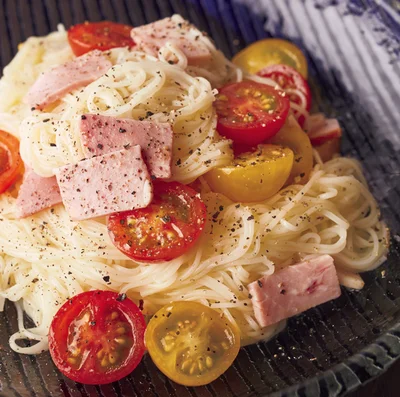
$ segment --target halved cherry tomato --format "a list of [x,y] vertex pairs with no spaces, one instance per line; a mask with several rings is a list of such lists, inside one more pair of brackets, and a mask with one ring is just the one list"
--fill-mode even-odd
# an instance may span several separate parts
[[240,335],[238,329],[214,310],[196,302],[175,302],[165,306],[153,316],[148,325],[145,335],[146,346],[153,361],[160,370],[168,377],[177,383],[187,386],[198,386],[207,384],[216,379],[230,367],[239,352],[240,346]]
[[268,142],[268,143],[282,146],[290,148],[294,153],[294,161],[290,176],[286,182],[286,184],[290,184],[294,182],[299,183],[304,183],[307,181],[313,166],[313,159],[312,146],[309,137],[302,129],[294,117],[290,115],[282,129],[272,138]]
[[189,187],[176,182],[159,182],[154,183],[154,198],[151,204],[146,208],[113,214],[108,217],[107,225],[111,239],[118,249],[134,260],[151,262],[152,261],[171,260],[181,255],[191,248],[200,236],[205,225],[207,214],[205,205],[196,191]]
[[133,47],[135,44],[130,35],[132,28],[132,26],[106,21],[100,22],[87,22],[73,26],[68,31],[68,40],[74,55],[79,56],[96,49],[102,51],[117,47]]
[[328,161],[332,159],[334,155],[340,153],[340,138],[334,138],[325,142],[318,146],[314,146],[314,149],[318,152],[320,156],[322,161],[324,162]]
[[243,82],[230,84],[221,88],[218,96],[215,102],[218,118],[217,130],[222,135],[235,141],[233,142],[249,145],[256,145],[271,137],[276,134],[283,125],[289,113],[290,103],[284,92],[276,90],[273,87],[251,81],[241,81]]
[[255,74],[264,68],[270,65],[281,64],[286,64],[297,70],[304,78],[307,78],[307,62],[303,53],[297,46],[288,41],[280,39],[264,39],[256,42],[247,47],[234,56],[232,60],[239,67],[252,74]]
[[96,290],[82,293],[71,298],[59,309],[51,324],[49,332],[49,349],[54,363],[63,374],[74,381],[87,384],[105,384],[117,381],[131,373],[140,362],[145,350],[144,341],[145,323],[144,316],[135,304],[123,294],[119,296],[116,292]]
[[[302,75],[293,68],[287,65],[281,64],[276,65],[270,65],[258,72],[258,75],[269,78],[277,82],[287,95],[291,102],[297,104],[309,112],[311,108],[311,92],[308,83],[302,76]],[[297,116],[296,111],[295,114],[301,127],[304,125],[305,120],[304,116],[300,115]]]
[[23,163],[19,153],[19,140],[12,135],[4,131],[0,130],[0,193],[4,192],[11,186],[18,176],[20,170],[21,170]]
[[262,201],[270,197],[279,191],[285,183],[291,172],[294,156],[291,149],[273,145],[259,145],[256,151],[242,154],[235,159],[232,165],[212,169],[204,176],[213,191],[223,194],[235,202],[249,202]]
[[257,146],[252,146],[240,144],[233,142],[232,149],[233,147],[234,156],[237,157],[244,153],[256,151],[257,150]]

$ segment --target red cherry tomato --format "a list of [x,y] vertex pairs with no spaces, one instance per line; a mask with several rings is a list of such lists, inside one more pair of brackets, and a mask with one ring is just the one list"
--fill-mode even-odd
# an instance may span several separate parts
[[18,176],[23,164],[22,160],[19,153],[19,140],[12,135],[4,131],[0,130],[0,193],[5,192],[12,184]]
[[132,28],[131,26],[107,21],[101,22],[87,22],[73,26],[68,31],[68,40],[74,55],[79,56],[96,49],[103,51],[117,47],[134,46],[135,44],[130,35]]
[[234,157],[236,158],[243,154],[244,153],[254,152],[257,150],[257,146],[252,146],[248,145],[238,144],[234,142],[233,145],[232,149],[233,147]]
[[[300,73],[290,66],[283,64],[278,64],[276,65],[270,65],[258,72],[258,75],[272,79],[277,82],[286,93],[291,101],[303,107],[309,112],[311,108],[311,92],[308,84],[304,77]],[[298,121],[301,126],[304,124],[305,120],[303,116],[299,116]],[[292,90],[300,91],[304,98],[303,99]],[[304,99],[306,103],[303,103]]]
[[207,213],[205,205],[196,191],[189,187],[176,182],[159,182],[154,184],[154,198],[151,204],[146,208],[113,214],[109,216],[107,224],[110,236],[115,246],[129,257],[135,260],[148,262],[152,261],[171,260],[185,253],[196,241],[200,236],[205,225]]
[[242,81],[242,82],[230,84],[221,88],[216,100],[215,105],[218,117],[217,129],[220,134],[231,139],[236,143],[248,145],[256,145],[275,135],[282,127],[289,113],[290,103],[284,92],[276,90],[273,87],[251,81]]
[[74,381],[86,384],[105,384],[117,381],[131,373],[139,363],[145,351],[144,339],[145,325],[144,316],[135,304],[123,294],[119,296],[116,292],[96,290],[82,293],[68,300],[59,310],[52,321],[49,332],[49,349],[54,363],[63,374]]

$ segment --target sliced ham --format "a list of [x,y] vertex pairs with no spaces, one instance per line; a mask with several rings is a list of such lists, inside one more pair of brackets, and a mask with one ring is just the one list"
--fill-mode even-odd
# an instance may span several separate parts
[[206,64],[212,57],[211,51],[203,41],[199,40],[203,34],[195,27],[179,15],[173,15],[173,16],[145,25],[138,27],[132,29],[131,36],[133,40],[142,50],[151,55],[157,57],[160,48],[169,42],[179,48],[186,56],[189,64],[194,65]]
[[17,210],[17,218],[23,218],[32,215],[45,209],[53,206],[62,202],[59,188],[56,177],[45,178],[38,175],[30,168],[26,168],[21,186],[19,190],[16,204]]
[[169,178],[171,174],[172,144],[173,140],[173,132],[171,126],[167,123],[157,123],[150,121],[140,121],[129,119],[117,119],[112,117],[87,114],[82,116],[80,124],[82,139],[86,157],[97,156],[132,146],[136,145],[140,145],[143,151],[143,157],[148,166],[151,175],[158,178]]
[[150,176],[141,154],[141,148],[137,145],[129,148],[84,160],[74,165],[67,165],[56,169],[56,175],[65,208],[73,220],[82,220],[110,214],[112,213],[146,207],[152,201],[153,190]]
[[322,255],[283,269],[269,276],[265,276],[257,281],[249,284],[248,289],[250,293],[256,319],[261,326],[265,327],[305,311],[320,304],[339,297],[341,293],[338,278],[332,257],[328,255]]
[[310,114],[307,120],[307,127],[308,133],[323,126],[325,122],[326,118],[324,114],[322,113],[317,113],[313,114]]
[[317,146],[322,144],[329,140],[340,137],[342,134],[341,128],[337,119],[328,119],[321,113],[316,113],[318,114],[311,115],[308,120],[308,135],[313,146]]
[[24,102],[35,108],[42,109],[48,105],[62,98],[65,94],[88,84],[99,78],[109,70],[112,66],[111,62],[103,55],[101,51],[95,50],[51,69],[40,75],[28,92],[24,98]]

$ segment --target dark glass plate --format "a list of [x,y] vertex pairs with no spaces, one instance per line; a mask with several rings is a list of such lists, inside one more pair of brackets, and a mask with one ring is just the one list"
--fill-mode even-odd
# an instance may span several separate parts
[[11,304],[6,305],[6,312],[0,315],[0,396],[174,396],[178,397],[203,396],[235,397],[244,396],[335,396],[342,395],[383,372],[400,354],[400,126],[400,5],[398,1],[346,0],[235,0],[124,0],[57,0],[2,0],[0,4],[0,64],[5,66],[16,52],[18,43],[33,35],[43,35],[55,29],[60,22],[66,26],[86,20],[95,21],[106,19],[138,25],[177,13],[190,20],[213,37],[217,45],[229,57],[249,43],[264,37],[275,36],[291,39],[307,54],[315,109],[338,118],[345,130],[343,149],[345,155],[354,156],[362,161],[371,189],[381,205],[383,216],[392,231],[392,244],[387,262],[376,271],[365,274],[366,287],[360,292],[345,290],[340,298],[290,320],[287,329],[274,340],[242,349],[234,365],[224,375],[209,386],[191,389],[176,385],[164,377],[147,357],[132,375],[118,383],[101,387],[77,385],[57,372],[47,353],[36,356],[25,356],[14,353],[8,348],[8,337],[17,328],[15,312]]

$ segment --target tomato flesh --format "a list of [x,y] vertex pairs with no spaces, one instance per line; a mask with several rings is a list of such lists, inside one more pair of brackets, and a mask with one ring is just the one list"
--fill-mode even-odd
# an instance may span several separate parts
[[12,135],[4,131],[0,130],[0,194],[4,192],[14,183],[21,171],[23,163],[19,153],[19,140]]
[[187,386],[198,386],[208,384],[217,378],[229,368],[238,354],[240,347],[240,335],[237,327],[231,324],[226,318],[222,318],[216,311],[197,302],[175,302],[165,306],[156,313],[149,322],[145,335],[146,346],[153,361],[160,370],[168,377],[177,383]]
[[286,182],[286,184],[299,183],[305,183],[308,179],[310,173],[313,167],[313,157],[312,146],[309,137],[302,129],[292,114],[291,114],[282,129],[272,138],[268,142],[268,143],[282,146],[290,148],[294,154],[294,161],[290,176]]
[[68,40],[74,55],[79,56],[96,49],[101,51],[105,51],[117,47],[133,47],[135,44],[130,35],[132,28],[132,26],[106,21],[100,22],[85,22],[85,23],[72,26],[68,31]]
[[77,382],[88,384],[107,384],[118,380],[126,376],[134,370],[141,360],[145,350],[144,343],[145,322],[144,317],[136,305],[124,295],[109,291],[88,291],[75,296],[69,300],[59,309],[52,322],[49,332],[49,348],[53,361],[61,372],[69,378]]
[[[302,75],[293,68],[287,65],[279,64],[268,66],[257,73],[259,75],[263,77],[269,78],[277,82],[286,93],[290,101],[303,107],[308,113],[311,108],[311,92],[308,83],[302,76]],[[305,122],[305,117],[299,114],[298,121],[301,127]],[[299,91],[300,95],[293,91]],[[301,93],[304,99],[300,97]]]
[[236,143],[248,145],[256,145],[260,143],[276,134],[283,125],[289,113],[290,103],[284,92],[276,90],[270,86],[250,81],[244,81],[227,85],[221,88],[216,100],[214,104],[217,112],[218,118],[217,130],[222,135],[233,140]]
[[206,207],[196,191],[189,187],[176,182],[163,182],[157,181],[154,185],[154,197],[152,203],[146,208],[113,214],[109,216],[107,225],[111,239],[118,249],[134,260],[150,262],[154,261],[171,260],[183,254],[192,247],[200,236],[204,228],[207,216]]
[[255,151],[239,155],[231,165],[212,169],[204,176],[212,191],[223,194],[235,202],[253,202],[262,201],[277,193],[283,186],[291,173],[294,155],[291,149],[275,145],[259,145]]

